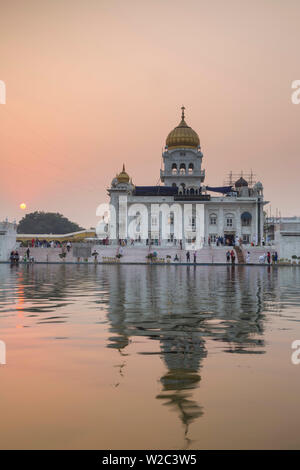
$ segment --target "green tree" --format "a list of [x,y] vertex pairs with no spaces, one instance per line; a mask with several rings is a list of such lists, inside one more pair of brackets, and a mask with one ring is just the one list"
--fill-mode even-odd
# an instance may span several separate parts
[[27,234],[63,234],[83,230],[79,225],[69,220],[61,214],[57,213],[37,211],[36,212],[30,213],[23,217],[19,223],[17,229],[18,233]]

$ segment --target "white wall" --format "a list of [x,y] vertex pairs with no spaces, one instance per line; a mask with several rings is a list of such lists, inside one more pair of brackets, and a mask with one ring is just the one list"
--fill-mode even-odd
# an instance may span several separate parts
[[300,233],[299,236],[283,236],[281,235],[276,241],[276,246],[278,247],[279,257],[282,258],[286,258],[290,259],[293,255],[300,256]]
[[9,260],[10,252],[16,248],[16,225],[8,222],[0,222],[0,261],[7,261]]

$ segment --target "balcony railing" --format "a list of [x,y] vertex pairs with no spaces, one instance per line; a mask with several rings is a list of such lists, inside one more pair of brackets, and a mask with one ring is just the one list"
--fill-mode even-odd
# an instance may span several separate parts
[[179,177],[177,178],[185,177],[189,176],[199,178],[203,181],[205,177],[205,170],[201,170],[200,172],[191,172],[193,173],[186,172],[183,174],[179,172],[181,171],[172,172],[169,174],[164,171],[165,170],[160,170],[160,176],[162,180],[166,177]]

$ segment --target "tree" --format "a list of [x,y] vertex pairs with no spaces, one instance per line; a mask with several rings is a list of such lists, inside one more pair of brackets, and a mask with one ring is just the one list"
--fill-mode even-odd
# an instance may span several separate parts
[[17,229],[18,233],[27,234],[62,234],[83,230],[85,230],[77,224],[69,220],[61,214],[57,213],[37,211],[36,212],[30,213],[23,217],[19,223]]

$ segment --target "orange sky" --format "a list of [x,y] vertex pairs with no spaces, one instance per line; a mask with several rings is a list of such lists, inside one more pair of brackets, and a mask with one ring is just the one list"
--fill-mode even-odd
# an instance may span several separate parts
[[58,211],[85,227],[96,226],[96,206],[106,200],[106,188],[124,163],[135,184],[152,185],[158,182],[162,148],[168,132],[179,123],[182,103],[186,106],[186,120],[200,135],[207,185],[221,185],[228,171],[253,170],[264,184],[266,198],[271,201],[273,213],[277,207],[285,215],[299,215],[299,140],[300,106],[291,103],[291,82],[300,78],[299,48],[300,38],[300,4],[298,0],[150,0],[12,0],[1,3],[0,26],[0,80],[5,81],[7,90],[6,105],[0,105],[0,157],[1,161],[0,218],[20,219],[24,213],[18,208],[21,202],[27,202],[27,212],[35,210]]

